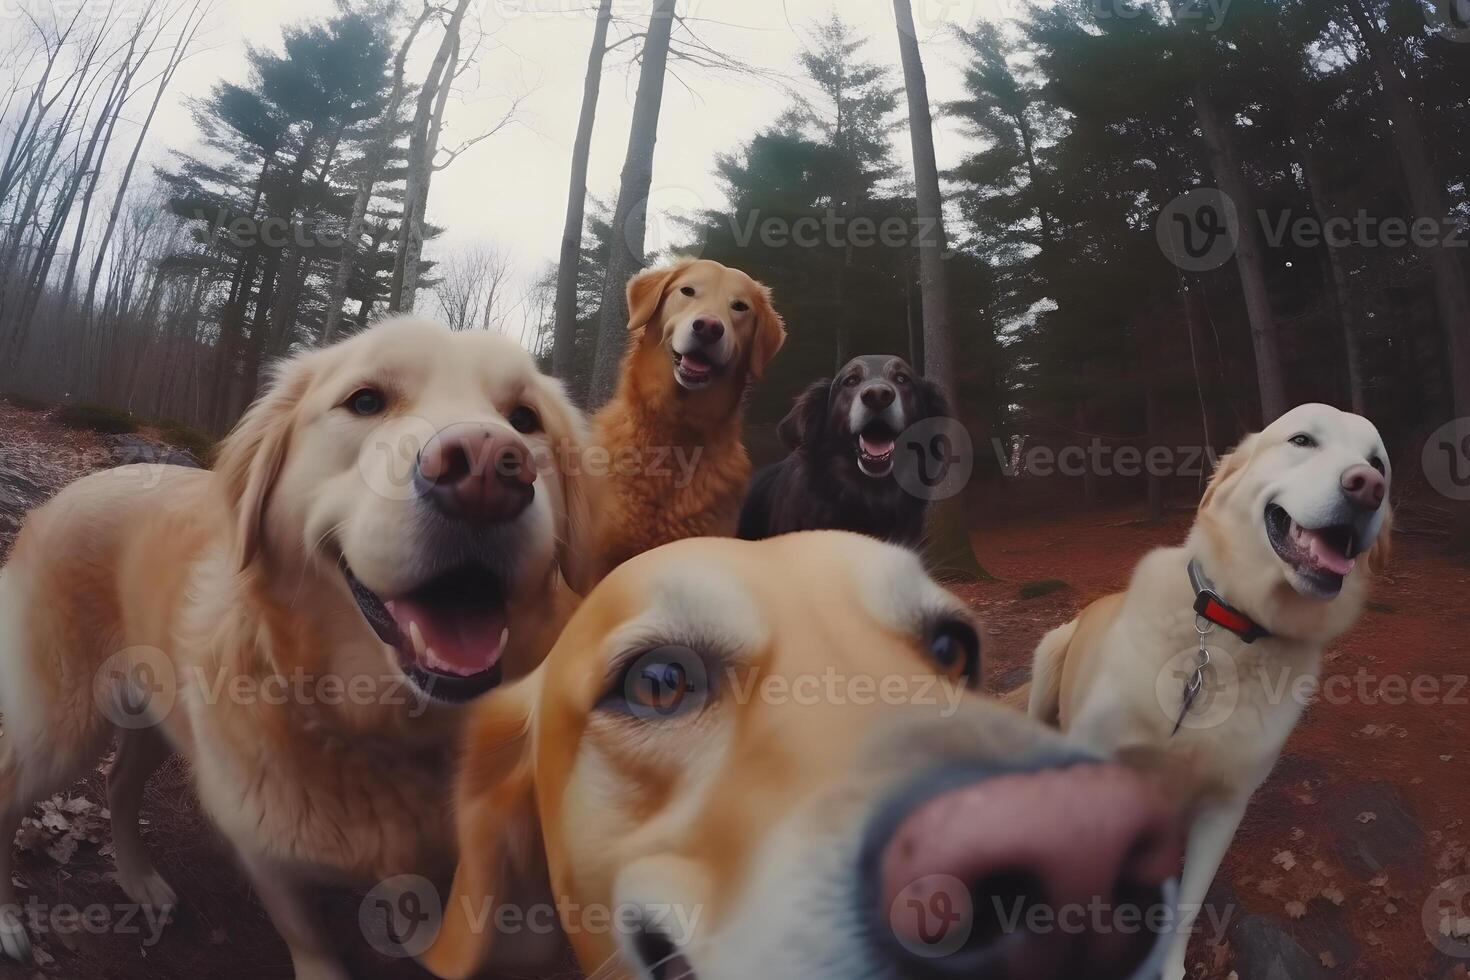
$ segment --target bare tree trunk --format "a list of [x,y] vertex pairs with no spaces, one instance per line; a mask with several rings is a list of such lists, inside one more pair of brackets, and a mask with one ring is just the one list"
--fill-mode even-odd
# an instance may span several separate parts
[[1233,202],[1238,218],[1238,236],[1235,259],[1251,329],[1263,424],[1269,424],[1289,408],[1279,348],[1278,328],[1270,303],[1266,278],[1262,243],[1256,223],[1256,210],[1253,191],[1243,176],[1234,155],[1230,129],[1221,118],[1205,85],[1200,82],[1193,94],[1193,101],[1213,173],[1220,190]]
[[[1384,37],[1359,0],[1346,0],[1347,5],[1381,81],[1380,97],[1392,122],[1392,141],[1398,153],[1411,205],[1418,216],[1442,222],[1451,216],[1443,181],[1439,179],[1425,149],[1427,143],[1404,77]],[[1435,287],[1435,296],[1449,360],[1455,411],[1460,416],[1470,415],[1470,306],[1463,267],[1456,251],[1434,244],[1426,249]]]
[[589,403],[594,409],[612,395],[627,342],[626,282],[645,265],[644,242],[653,163],[676,0],[654,0],[642,51],[642,62],[628,144],[610,236],[610,249],[603,291]]
[[[1414,217],[1440,222],[1453,221],[1444,182],[1439,178],[1429,158],[1420,118],[1412,102],[1408,84],[1380,30],[1359,0],[1344,0],[1381,81],[1380,96],[1392,124],[1391,140],[1397,151]],[[1459,418],[1470,416],[1470,292],[1459,250],[1445,247],[1437,242],[1424,248],[1433,279],[1436,303],[1448,365],[1452,411]],[[1470,553],[1470,504],[1455,502],[1452,508],[1452,549],[1458,553]]]
[[571,375],[577,317],[577,289],[585,209],[587,175],[608,30],[611,19],[612,0],[600,0],[584,85],[582,104],[573,148],[567,207],[558,266],[553,331],[552,372],[559,378],[568,379]]
[[[1366,398],[1357,312],[1342,255],[1334,244],[1324,241],[1328,263],[1327,285],[1343,337],[1351,407],[1353,412],[1360,415],[1366,415]],[[1301,160],[1310,198],[1321,222],[1325,222],[1337,213],[1328,201],[1321,169],[1314,154],[1303,146]]]
[[453,80],[459,47],[459,35],[469,0],[458,0],[425,82],[419,91],[409,148],[402,220],[388,308],[396,313],[412,311],[417,287],[419,262],[422,250],[424,214],[432,172],[438,132],[448,92]]
[[103,235],[98,246],[83,307],[84,315],[90,319],[98,281],[135,166],[158,108],[171,81],[187,54],[204,20],[213,10],[213,0],[195,0],[186,17],[178,38],[162,73],[149,110],[143,122],[120,181]]
[[[893,0],[899,47],[905,83],[914,168],[918,222],[919,284],[923,324],[924,370],[925,378],[938,384],[952,398],[957,394],[951,304],[945,256],[947,247],[927,85],[909,0]],[[936,569],[967,578],[987,576],[974,554],[963,492],[937,502],[930,508],[928,556]]]
[[367,213],[375,189],[392,150],[405,91],[404,78],[406,58],[420,30],[434,10],[426,3],[418,18],[403,40],[395,57],[390,98],[381,115],[376,136],[365,152],[362,164],[363,170],[357,181],[353,204],[328,300],[322,342],[329,345],[335,340],[342,316],[342,309],[355,263]]
[[[129,97],[134,78],[151,55],[158,38],[157,32],[135,64],[133,60],[137,45],[147,22],[147,18],[141,18],[130,40],[128,51],[118,72],[118,82],[109,100],[111,111],[107,113],[107,122],[90,176],[77,221],[72,250],[68,260],[61,291],[63,302],[70,303],[70,296],[84,244],[92,202],[101,178],[103,163],[110,147],[116,124]],[[93,154],[89,147],[88,158]]]
[[79,3],[71,20],[64,30],[58,31],[53,45],[47,41],[43,30],[38,28],[46,55],[46,65],[33,90],[21,119],[15,128],[15,138],[7,152],[3,167],[0,167],[0,200],[7,198],[18,182],[34,149],[46,114],[59,97],[64,87],[47,102],[44,97],[53,70],[85,6]]

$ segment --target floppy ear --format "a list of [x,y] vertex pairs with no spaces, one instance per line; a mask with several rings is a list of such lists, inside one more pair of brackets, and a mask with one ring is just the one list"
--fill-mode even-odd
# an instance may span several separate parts
[[691,261],[686,260],[667,267],[646,270],[634,276],[627,285],[627,305],[629,313],[628,330],[632,332],[642,330],[654,320],[668,286],[672,279],[692,265]]
[[769,288],[758,283],[755,296],[756,328],[750,360],[748,380],[752,382],[760,380],[765,370],[784,344],[786,337],[786,332],[783,319],[774,309]]
[[456,790],[456,825],[459,860],[448,901],[444,903],[442,925],[432,944],[418,958],[420,964],[438,977],[456,980],[477,975],[489,957],[495,937],[495,902],[505,900],[506,885],[513,874],[542,870],[543,853],[535,807],[530,725],[541,676],[534,674],[524,680],[486,696],[475,707],[465,735]]
[[811,384],[797,399],[788,413],[778,425],[777,432],[783,444],[789,449],[794,450],[817,441],[827,422],[833,379],[823,379]]
[[298,358],[280,367],[264,394],[253,403],[222,443],[214,469],[221,479],[236,520],[235,550],[237,566],[242,570],[250,565],[260,553],[264,538],[266,513],[271,493],[285,461],[295,410],[311,382],[312,372],[307,363]]
[[1253,433],[1244,438],[1231,452],[1220,459],[1213,475],[1201,499],[1198,509],[1202,512],[1209,506],[1220,487],[1235,473],[1244,468],[1250,457],[1257,434]]
[[949,400],[944,390],[938,383],[920,377],[917,381],[920,388],[923,407],[922,412],[922,418],[942,418],[951,416],[951,410]]
[[1380,529],[1373,545],[1369,550],[1367,557],[1367,562],[1370,573],[1374,576],[1379,576],[1385,572],[1392,555],[1392,545],[1391,536],[1393,520],[1393,512],[1390,505],[1385,511]]

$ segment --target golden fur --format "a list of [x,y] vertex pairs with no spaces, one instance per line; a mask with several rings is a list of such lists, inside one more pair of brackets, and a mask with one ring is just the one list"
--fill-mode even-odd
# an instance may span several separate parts
[[[136,828],[143,783],[171,749],[188,758],[203,807],[231,843],[291,951],[299,980],[347,977],[319,930],[300,886],[318,877],[372,883],[396,874],[446,871],[454,859],[448,812],[451,766],[463,712],[418,696],[358,608],[337,565],[344,558],[362,579],[386,587],[423,557],[400,469],[412,434],[471,419],[492,423],[520,403],[536,408],[546,431],[528,438],[557,460],[583,446],[583,422],[561,392],[514,343],[489,334],[454,334],[434,324],[392,320],[342,343],[291,359],[225,442],[214,472],[159,466],[130,466],[82,478],[29,516],[0,579],[0,829],[0,906],[13,901],[10,843],[30,805],[89,769],[117,731],[121,744],[108,787],[121,886],[136,902],[172,907],[175,895],[154,870]],[[538,664],[568,610],[558,571],[576,578],[586,499],[577,478],[548,469],[519,538],[506,671],[516,677]],[[366,382],[392,393],[388,409],[378,418],[357,418],[343,410],[343,399]],[[157,681],[135,728],[115,725],[118,704],[138,697],[134,680]],[[7,922],[6,953],[23,956],[27,939]]]
[[[772,306],[768,290],[743,273],[706,259],[642,272],[627,284],[630,344],[623,361],[616,395],[594,418],[594,445],[608,452],[609,470],[598,478],[594,514],[595,581],[627,559],[662,544],[690,536],[732,536],[752,468],[741,438],[742,402],[748,385],[757,382],[786,339],[783,322]],[[677,382],[671,357],[676,333],[700,314],[721,317],[733,346],[731,358],[703,390],[688,391]],[[693,461],[692,474],[676,463]]]
[[[476,704],[457,793],[461,860],[440,933],[421,961],[440,977],[468,977],[497,962],[503,939],[483,916],[504,904],[518,909],[517,881],[545,878],[584,972],[602,979],[645,976],[634,934],[592,925],[588,910],[619,912],[626,908],[697,910],[697,921],[665,922],[680,957],[664,965],[670,975],[714,979],[887,976],[864,959],[871,948],[846,904],[859,889],[842,876],[876,810],[928,767],[1012,764],[1069,751],[1055,733],[937,673],[923,637],[944,620],[972,621],[965,604],[932,582],[909,551],[852,533],[817,530],[756,542],[703,538],[664,546],[623,564],[589,595],[538,672]],[[715,664],[688,714],[639,718],[609,701],[628,689],[628,670],[665,644],[686,645]],[[896,700],[779,695],[824,672],[849,680],[934,682],[932,703],[916,684]],[[812,582],[823,583],[822,603],[808,600]],[[758,681],[769,696],[742,687]]]

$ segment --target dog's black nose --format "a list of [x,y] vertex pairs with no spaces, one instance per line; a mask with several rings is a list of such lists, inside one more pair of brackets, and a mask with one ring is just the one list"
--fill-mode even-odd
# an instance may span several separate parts
[[1386,480],[1379,471],[1366,464],[1358,464],[1345,471],[1342,476],[1341,483],[1344,494],[1355,507],[1370,511],[1375,510],[1382,504],[1386,494]]
[[1139,774],[1118,764],[1079,760],[1029,771],[996,773],[943,772],[895,800],[870,827],[863,862],[868,909],[879,943],[899,976],[923,980],[1001,976],[1014,980],[1064,977],[1091,980],[1121,980],[1131,975],[1173,935],[1167,928],[1138,927],[1169,916],[1163,886],[1178,870],[1181,830],[1173,807]]
[[696,337],[706,343],[713,343],[721,339],[725,330],[724,325],[718,318],[705,316],[693,320],[692,328]]
[[874,410],[882,410],[892,404],[896,396],[895,390],[889,384],[872,384],[865,388],[860,396],[864,405]]
[[536,470],[526,445],[515,434],[496,426],[465,424],[447,427],[436,434],[420,453],[414,473],[415,489],[440,513],[457,520],[484,524],[509,521],[520,515],[533,501]]

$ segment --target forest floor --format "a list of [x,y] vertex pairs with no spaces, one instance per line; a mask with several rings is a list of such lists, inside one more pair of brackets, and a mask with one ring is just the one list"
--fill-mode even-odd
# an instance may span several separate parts
[[[1470,900],[1443,910],[1429,900],[1435,884],[1470,873],[1464,816],[1470,809],[1470,644],[1470,568],[1447,560],[1435,538],[1401,535],[1390,572],[1360,624],[1327,652],[1325,673],[1346,676],[1370,697],[1312,705],[1272,776],[1256,797],[1212,892],[1205,939],[1192,946],[1192,974],[1215,980],[1310,980],[1314,978],[1470,980],[1464,960],[1437,951],[1430,938],[1446,914],[1470,915]],[[47,932],[37,937],[38,962],[28,969],[0,962],[0,980],[142,980],[154,978],[289,980],[287,952],[192,796],[188,767],[174,760],[150,781],[145,807],[145,839],[184,903],[177,920],[161,928],[132,913],[114,880],[100,771],[44,805],[21,832],[16,876],[21,898],[46,910]],[[989,683],[1004,691],[1025,679],[1035,641],[1091,600],[1125,585],[1134,562],[1150,548],[1182,540],[1191,517],[1181,509],[1152,524],[1131,509],[1013,520],[977,531],[977,551],[995,580],[962,588],[986,622]],[[117,462],[138,441],[61,428],[47,417],[0,402],[0,560],[9,551],[22,513],[79,475]],[[428,976],[409,963],[380,956],[363,943],[357,920],[362,894],[339,891],[324,895],[323,910],[344,948],[351,947],[355,975],[396,980]],[[1432,678],[1439,688],[1434,703],[1400,703],[1392,678]]]

